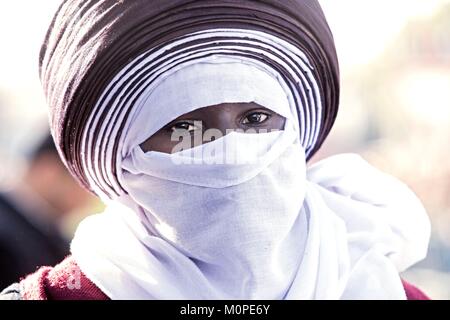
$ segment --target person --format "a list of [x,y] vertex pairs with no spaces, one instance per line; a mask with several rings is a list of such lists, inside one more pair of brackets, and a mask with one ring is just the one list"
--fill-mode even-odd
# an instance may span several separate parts
[[419,200],[404,184],[372,167],[360,157],[352,154],[337,155],[311,165],[307,163],[325,140],[336,118],[339,102],[339,69],[333,37],[317,0],[228,1],[206,0],[123,1],[93,0],[82,2],[65,0],[58,9],[45,40],[40,57],[40,74],[48,101],[53,137],[67,167],[80,183],[101,198],[107,206],[104,212],[87,218],[79,225],[71,245],[71,256],[54,267],[44,267],[4,291],[3,296],[13,299],[401,299],[428,298],[420,290],[402,280],[399,273],[425,257],[430,233],[429,219]]
[[4,288],[21,277],[34,271],[42,265],[53,265],[61,261],[70,253],[68,239],[60,232],[59,221],[90,196],[80,187],[68,173],[60,159],[52,138],[48,133],[36,146],[29,155],[29,165],[22,179],[11,189],[0,193],[0,287]]

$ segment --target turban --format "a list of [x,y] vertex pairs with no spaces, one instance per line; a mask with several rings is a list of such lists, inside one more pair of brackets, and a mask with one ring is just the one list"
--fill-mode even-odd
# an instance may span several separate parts
[[183,62],[217,54],[233,56],[263,64],[276,71],[291,90],[294,101],[297,105],[301,139],[308,159],[318,150],[331,129],[337,114],[339,98],[339,68],[332,34],[317,0],[195,0],[170,0],[158,1],[136,0],[121,1],[109,0],[88,0],[84,1],[64,0],[60,6],[50,26],[40,53],[40,76],[50,110],[50,122],[52,134],[64,163],[82,185],[98,194],[105,194],[109,197],[122,194],[123,189],[117,176],[122,136],[136,100],[150,82],[150,77],[156,78],[165,72]]

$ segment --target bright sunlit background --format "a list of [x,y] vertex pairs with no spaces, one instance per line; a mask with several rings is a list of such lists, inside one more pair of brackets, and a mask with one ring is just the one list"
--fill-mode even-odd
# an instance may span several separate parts
[[[433,234],[428,258],[403,275],[407,279],[417,285],[435,299],[450,299],[450,160],[450,4],[450,0],[320,0],[334,34],[341,65],[342,94],[340,111],[334,130],[315,160],[340,152],[358,152],[374,165],[406,182],[421,198],[432,220]],[[30,0],[0,0],[0,38],[2,45],[0,52],[0,164],[0,183],[5,189],[17,178],[26,164],[26,154],[33,144],[45,134],[47,123],[45,102],[39,82],[37,64],[40,45],[51,17],[59,4],[59,0],[34,1]]]

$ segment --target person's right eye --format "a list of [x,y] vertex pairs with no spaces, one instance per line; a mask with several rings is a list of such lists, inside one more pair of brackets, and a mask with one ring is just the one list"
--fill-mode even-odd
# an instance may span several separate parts
[[195,124],[193,122],[185,121],[181,121],[179,122],[178,122],[169,127],[169,131],[173,132],[176,131],[181,130],[185,130],[191,133],[192,132],[199,129],[199,127]]

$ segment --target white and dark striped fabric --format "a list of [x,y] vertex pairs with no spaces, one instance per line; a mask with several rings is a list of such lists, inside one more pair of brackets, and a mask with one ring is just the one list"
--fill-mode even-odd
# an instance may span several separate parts
[[87,188],[99,194],[114,197],[124,192],[117,175],[120,170],[120,138],[134,111],[136,103],[163,74],[180,65],[219,55],[237,58],[259,64],[275,72],[288,89],[296,109],[302,144],[306,149],[308,159],[318,150],[331,128],[337,113],[339,96],[339,75],[337,59],[332,36],[320,6],[316,0],[234,1],[201,0],[197,1],[175,0],[154,1],[138,0],[123,1],[103,0],[74,1],[64,0],[61,5],[48,32],[40,57],[40,74],[49,105],[52,133],[64,162],[75,177]]
[[[237,87],[233,90],[226,90],[222,86],[224,82],[220,68],[230,69],[226,63],[220,64],[220,58],[226,58],[238,65],[235,74],[239,73],[247,64],[263,70],[279,81],[290,103],[291,109],[298,123],[299,137],[308,157],[316,145],[321,128],[322,104],[318,84],[312,72],[313,68],[302,51],[283,40],[262,32],[230,29],[219,29],[200,32],[186,36],[156,51],[147,52],[138,57],[122,70],[110,83],[93,109],[82,136],[81,151],[84,155],[82,159],[82,169],[87,175],[91,186],[100,186],[99,195],[103,190],[110,194],[119,193],[121,189],[120,183],[117,178],[117,168],[121,168],[121,159],[131,152],[131,148],[144,141],[159,129],[177,117],[199,107],[216,104],[212,101],[208,104],[203,101],[189,109],[186,104],[182,105],[185,100],[178,98],[177,88],[163,90],[161,98],[155,97],[152,92],[163,82],[174,82],[166,79],[172,74],[189,66],[215,60],[219,68],[209,83],[205,81],[202,88],[196,90],[190,87],[196,84],[187,82],[179,90],[187,90],[197,93],[203,91],[214,97],[217,104],[225,102],[245,102],[242,97],[242,88]],[[274,86],[263,86],[257,76],[248,76],[240,75],[240,79],[235,79],[235,83],[251,83],[273,95]],[[133,127],[138,128],[142,135],[132,146],[122,143]],[[145,106],[148,124],[135,125],[135,119],[143,117],[137,115]],[[169,95],[178,100],[171,103],[164,95]],[[162,110],[176,105],[177,110]],[[215,96],[213,92],[214,88],[219,89]],[[165,105],[158,103],[164,99]],[[260,56],[264,57],[266,61],[261,61]],[[203,80],[195,78],[192,82]],[[259,102],[251,99],[247,102]],[[254,97],[259,95],[254,91]],[[284,77],[287,72],[290,76]]]

